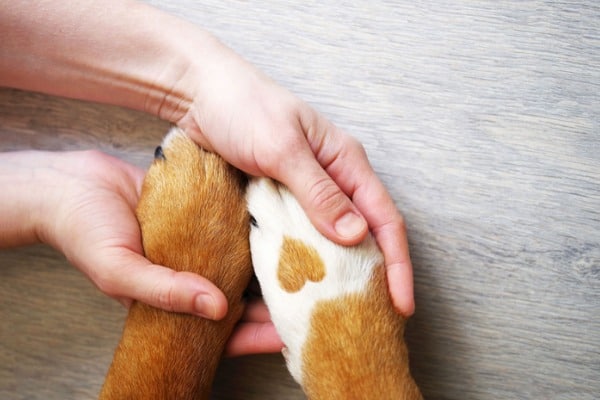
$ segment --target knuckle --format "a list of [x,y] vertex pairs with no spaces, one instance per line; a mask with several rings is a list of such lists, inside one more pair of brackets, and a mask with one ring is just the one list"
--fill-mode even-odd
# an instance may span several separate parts
[[333,181],[327,178],[322,178],[313,183],[310,188],[308,194],[310,199],[315,207],[316,211],[329,214],[343,207],[345,200],[340,191]]
[[354,137],[350,135],[344,134],[343,136],[343,140],[346,146],[355,150],[359,150],[364,149],[364,148],[362,144],[359,140]]
[[389,214],[391,214],[388,220],[380,226],[374,229],[374,233],[377,234],[380,232],[388,231],[391,236],[396,237],[405,237],[407,230],[406,221],[404,217],[397,211]]
[[169,285],[165,288],[157,284],[152,291],[151,298],[155,300],[156,306],[166,311],[175,311],[176,307],[175,291],[173,285]]
[[392,214],[391,212],[391,216],[390,223],[391,227],[396,230],[403,231],[406,229],[406,221],[402,214],[401,214],[396,208]]
[[400,233],[404,234],[406,231],[407,230],[406,221],[402,214],[398,213],[396,213],[395,219],[394,223],[395,223],[397,228],[400,232]]
[[359,140],[352,136],[346,135],[344,141],[345,145],[348,150],[348,153],[357,155],[361,158],[367,158],[367,153],[365,148],[363,144]]

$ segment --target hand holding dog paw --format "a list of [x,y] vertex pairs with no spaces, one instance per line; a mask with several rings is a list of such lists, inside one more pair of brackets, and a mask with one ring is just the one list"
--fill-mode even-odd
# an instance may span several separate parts
[[[211,319],[220,319],[225,315],[227,308],[226,299],[219,289],[201,276],[187,272],[176,272],[168,268],[153,264],[144,257],[138,223],[134,213],[139,197],[139,191],[144,175],[142,170],[97,151],[56,153],[32,151],[0,154],[0,180],[4,188],[0,195],[0,248],[42,242],[49,244],[61,251],[71,263],[83,272],[101,291],[128,306],[134,299],[165,310],[188,313]],[[237,355],[259,352],[277,352],[281,347],[279,339],[264,313],[247,313],[230,343],[230,354]]]
[[[145,111],[177,124],[205,148],[215,151],[232,164],[251,174],[275,178],[290,188],[319,231],[340,244],[354,244],[363,239],[369,226],[385,256],[392,299],[401,313],[409,316],[414,310],[412,272],[403,220],[388,193],[374,173],[360,144],[340,130],[309,106],[268,78],[205,31],[194,25],[142,3],[113,1],[109,2],[57,3],[50,7],[35,7],[27,2],[15,2],[3,15],[4,19],[22,28],[6,31],[3,45],[7,62],[0,64],[0,85],[114,104]],[[157,303],[191,310],[192,299],[171,299],[163,283],[152,295],[143,294]],[[61,31],[76,25],[77,30],[48,42],[48,32]],[[215,313],[219,316],[221,309],[217,305]],[[46,73],[40,78],[39,70]]]
[[364,238],[369,226],[385,256],[391,296],[398,311],[408,317],[414,310],[412,271],[404,222],[389,194],[375,174],[360,143],[343,132],[308,105],[258,71],[252,66],[224,46],[215,44],[210,57],[206,57],[199,73],[198,91],[190,96],[191,104],[186,114],[175,122],[202,146],[219,154],[230,163],[250,174],[274,178],[290,188],[318,230],[333,241],[347,245],[356,244]]

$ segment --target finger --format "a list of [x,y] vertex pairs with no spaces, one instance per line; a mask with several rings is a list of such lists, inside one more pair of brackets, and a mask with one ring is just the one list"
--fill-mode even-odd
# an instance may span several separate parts
[[380,227],[374,235],[381,248],[386,259],[386,266],[389,290],[396,310],[403,316],[408,317],[414,313],[415,309],[413,275],[413,270],[408,251],[408,245],[397,238],[404,236],[399,232],[403,230],[402,225],[395,222],[390,222],[390,224]]
[[265,303],[262,299],[258,299],[249,302],[246,307],[243,315],[240,321],[251,322],[270,322],[271,320],[270,314],[267,307]]
[[325,120],[322,119],[312,123],[326,127],[320,129],[327,131],[328,135],[324,138],[319,139],[318,135],[314,135],[314,147],[318,157],[326,168],[327,173],[352,200],[356,207],[366,220],[384,254],[389,288],[393,303],[399,313],[408,317],[414,313],[414,303],[412,267],[409,254],[407,237],[404,221],[387,191],[376,175],[368,160],[366,152],[361,144],[353,138],[343,133]]
[[348,197],[331,178],[316,159],[308,144],[304,143],[296,146],[293,156],[287,155],[281,159],[278,165],[278,169],[272,176],[286,185],[294,195],[315,227],[326,237],[340,244],[347,245],[355,244],[361,241],[367,233],[367,224],[361,214]]
[[276,353],[282,351],[283,344],[277,333],[273,324],[269,322],[262,323],[258,322],[255,323],[245,322],[238,325],[227,343],[225,351],[225,355],[229,357],[233,357],[245,355],[269,353]]
[[373,234],[384,255],[389,288],[393,303],[396,309],[401,315],[408,317],[414,313],[415,306],[414,299],[413,272],[409,251],[406,229],[404,220],[383,185],[371,171],[372,176],[362,181],[367,182],[358,188],[353,196],[358,208],[362,211],[370,226]]
[[210,319],[218,320],[224,317],[227,311],[227,300],[220,290],[212,283],[199,275],[189,272],[178,272],[166,267],[153,264],[143,257],[136,253],[125,249],[119,249],[112,255],[113,261],[108,265],[119,266],[114,268],[100,268],[96,270],[112,271],[109,277],[99,277],[93,280],[103,292],[113,297],[122,298],[131,298],[158,308],[170,311],[187,313]]

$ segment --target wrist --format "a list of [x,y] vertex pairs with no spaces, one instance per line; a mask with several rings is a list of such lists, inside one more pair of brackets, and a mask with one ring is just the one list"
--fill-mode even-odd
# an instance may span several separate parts
[[48,162],[49,153],[31,151],[27,152],[0,153],[0,185],[3,189],[0,192],[0,248],[11,247],[32,244],[44,241],[44,216],[48,216],[48,206],[54,197],[54,188],[57,183],[53,183],[49,173],[42,165]]
[[164,14],[164,23],[170,26],[155,32],[158,47],[162,48],[160,65],[162,65],[161,69],[152,80],[153,84],[146,85],[142,111],[143,111],[175,124],[179,123],[190,111],[202,89],[205,85],[206,79],[210,79],[210,69],[219,64],[220,55],[227,47],[211,34],[189,23],[181,21]]
[[38,7],[35,3],[17,2],[11,4],[0,17],[0,32],[4,42],[0,49],[0,85],[78,99],[112,104],[147,112],[175,123],[188,112],[204,68],[203,64],[211,61],[209,55],[215,47],[222,46],[213,36],[190,23],[142,3],[118,0],[85,2],[54,2],[51,7]]

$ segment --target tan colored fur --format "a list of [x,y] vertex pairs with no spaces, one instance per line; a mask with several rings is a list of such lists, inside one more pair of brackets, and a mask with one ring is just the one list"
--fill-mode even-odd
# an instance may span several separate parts
[[279,282],[282,288],[288,292],[296,292],[300,290],[307,281],[317,282],[322,280],[326,273],[324,264],[317,251],[300,240],[287,237],[285,237],[282,245],[277,273]]
[[404,341],[404,320],[396,314],[390,305],[384,267],[375,267],[374,274],[366,291],[316,303],[311,319],[311,327],[303,351],[303,388],[310,400],[362,400],[367,399],[390,400],[415,400],[422,399],[420,392],[410,373],[407,347]]
[[217,285],[226,295],[229,307],[227,316],[223,320],[215,322],[197,317],[163,311],[141,303],[134,303],[129,312],[121,341],[117,349],[100,396],[102,400],[145,399],[207,399],[218,363],[233,328],[243,312],[243,293],[251,276],[251,264],[248,240],[248,217],[244,195],[244,177],[217,156],[201,150],[188,138],[181,133],[170,138],[164,149],[164,159],[156,158],[146,177],[137,211],[146,257],[154,263],[167,266],[178,271],[191,271],[202,275]]

